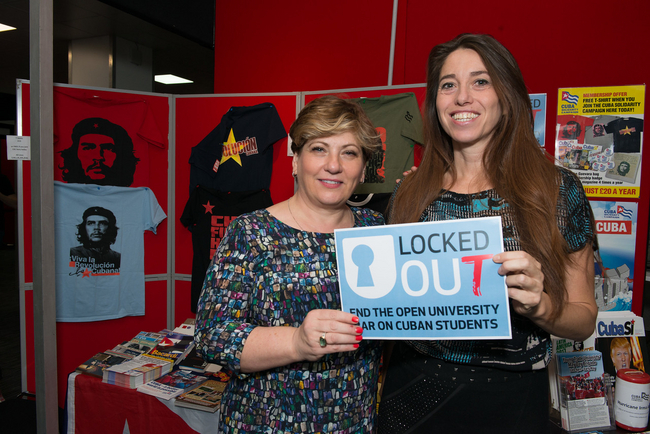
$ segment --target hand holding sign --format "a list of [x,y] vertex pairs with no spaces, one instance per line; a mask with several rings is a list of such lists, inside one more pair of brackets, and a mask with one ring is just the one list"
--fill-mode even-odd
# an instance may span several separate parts
[[506,276],[505,280],[509,296],[512,301],[512,306],[515,311],[523,316],[530,317],[536,310],[541,303],[544,286],[544,276],[541,270],[541,264],[526,252],[520,251],[512,251],[498,254],[493,257],[494,262],[501,265],[498,271],[500,275]]
[[361,339],[362,328],[358,326],[359,319],[354,315],[336,310],[322,309],[317,309],[309,312],[300,327],[296,329],[293,335],[293,345],[297,355],[296,360],[316,361],[326,354],[356,350]]

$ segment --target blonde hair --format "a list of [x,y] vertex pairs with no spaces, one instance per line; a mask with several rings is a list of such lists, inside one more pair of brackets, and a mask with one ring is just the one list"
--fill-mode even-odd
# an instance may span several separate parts
[[628,349],[631,357],[632,352],[631,345],[627,338],[619,337],[614,337],[610,343],[610,351],[612,359],[615,357],[615,353],[618,348],[624,349]]
[[292,141],[291,149],[294,153],[299,154],[303,146],[309,141],[313,139],[328,137],[348,132],[352,133],[355,137],[362,150],[364,161],[368,161],[373,153],[381,149],[381,139],[374,126],[361,107],[355,102],[332,95],[326,95],[310,102],[301,110],[296,120],[291,126],[289,134]]

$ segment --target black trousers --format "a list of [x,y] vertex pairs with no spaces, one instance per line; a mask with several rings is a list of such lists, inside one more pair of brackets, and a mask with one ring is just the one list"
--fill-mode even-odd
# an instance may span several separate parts
[[394,347],[384,385],[379,411],[378,434],[446,433],[549,434],[548,386],[547,370],[518,372],[449,363],[420,354],[404,343],[399,343]]

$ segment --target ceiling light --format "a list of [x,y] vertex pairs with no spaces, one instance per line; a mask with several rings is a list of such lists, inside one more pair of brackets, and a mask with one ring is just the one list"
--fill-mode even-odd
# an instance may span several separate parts
[[5,31],[15,30],[17,28],[3,24],[0,23],[0,32]]
[[155,81],[159,83],[166,84],[182,84],[193,83],[193,81],[186,79],[170,74],[165,74],[161,75],[155,75]]

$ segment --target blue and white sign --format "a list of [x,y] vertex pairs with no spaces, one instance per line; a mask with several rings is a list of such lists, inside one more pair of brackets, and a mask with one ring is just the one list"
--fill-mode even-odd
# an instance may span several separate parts
[[539,144],[544,148],[545,142],[546,120],[546,111],[547,113],[546,104],[547,96],[544,92],[539,94],[529,94],[532,108],[534,124],[534,134]]
[[363,339],[511,339],[509,301],[504,277],[498,274],[499,265],[492,261],[492,256],[503,251],[501,217],[483,218],[416,223],[335,230],[335,237],[341,296],[342,310],[357,315],[364,330]]

